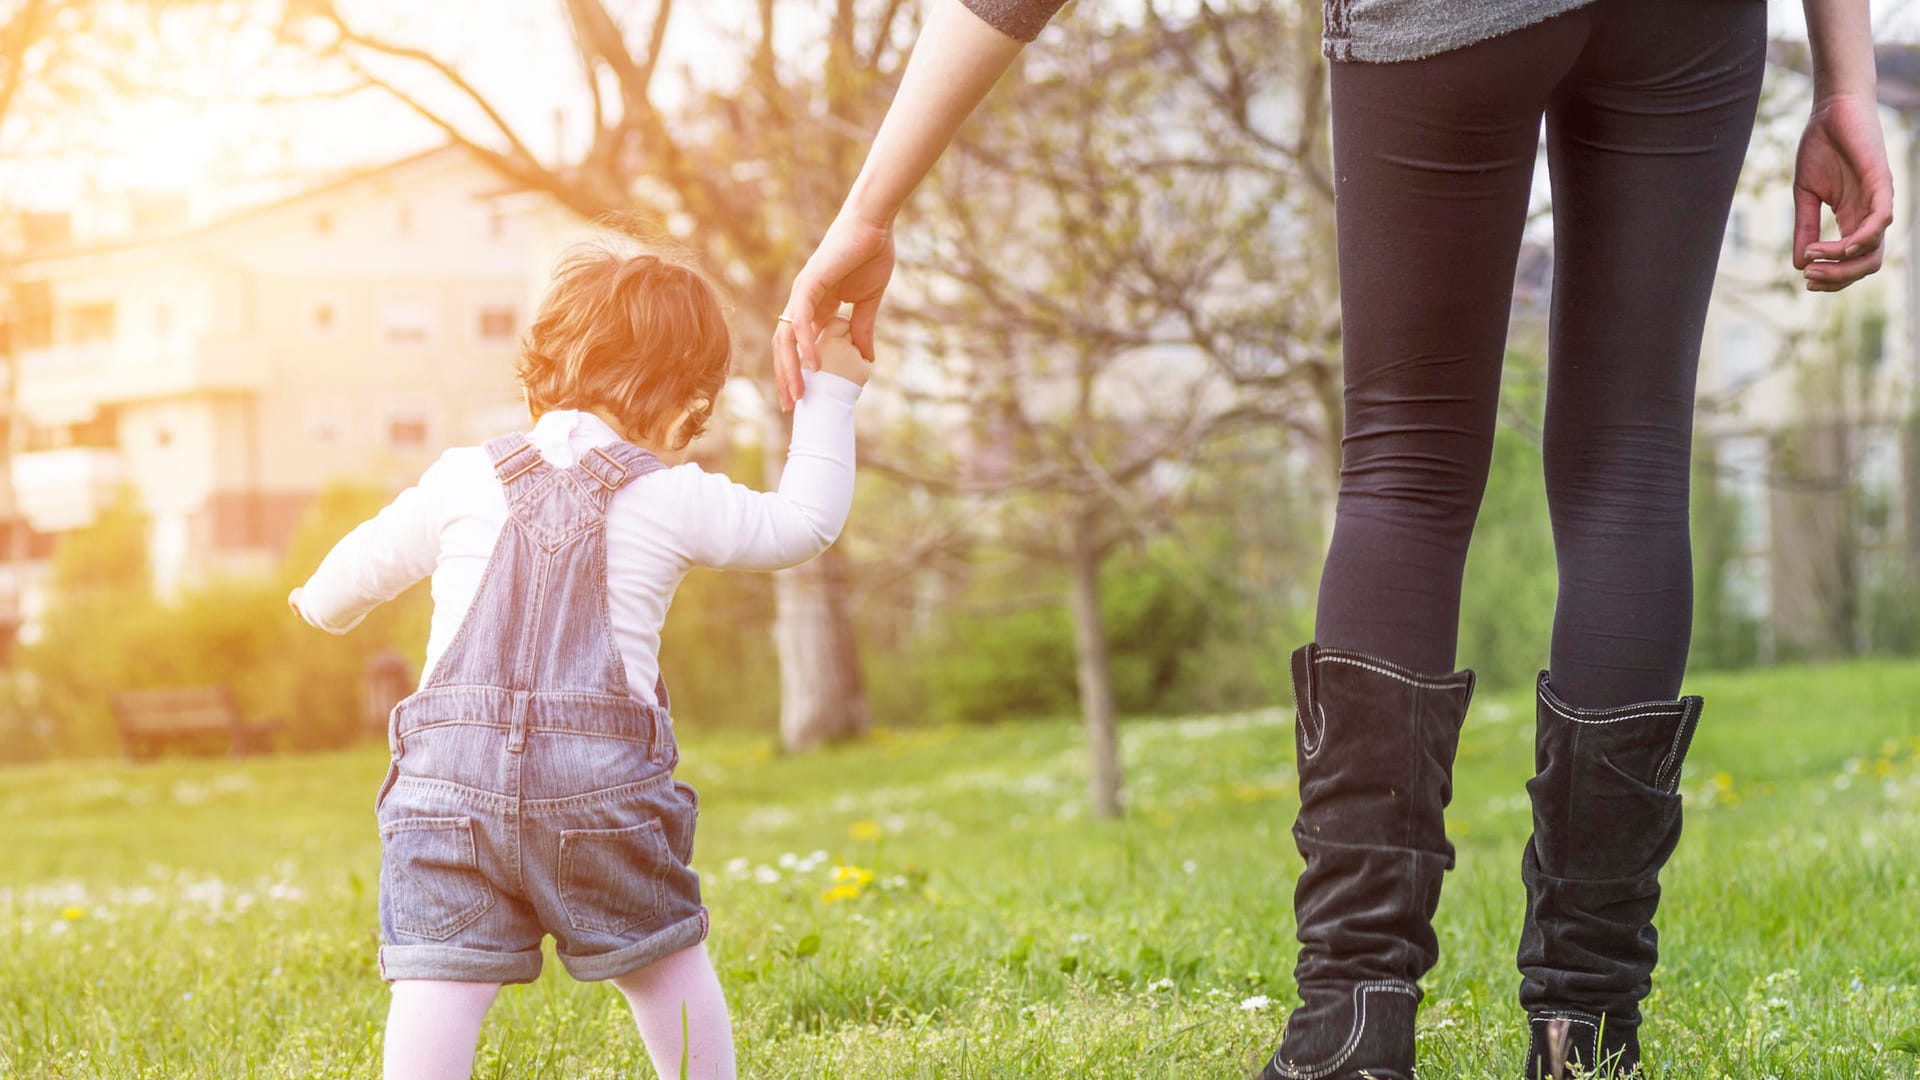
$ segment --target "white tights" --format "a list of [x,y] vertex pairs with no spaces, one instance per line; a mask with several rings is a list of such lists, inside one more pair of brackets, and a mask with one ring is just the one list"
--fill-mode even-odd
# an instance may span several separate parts
[[[667,1080],[678,1080],[684,1055],[689,1080],[735,1080],[735,1069],[730,1020],[723,992],[702,943],[683,950],[612,981],[627,1000],[643,1042],[658,1074]],[[481,1022],[500,990],[500,984],[413,980],[393,982],[385,1045],[384,1080],[469,1080]],[[685,1039],[681,1036],[684,1007]]]

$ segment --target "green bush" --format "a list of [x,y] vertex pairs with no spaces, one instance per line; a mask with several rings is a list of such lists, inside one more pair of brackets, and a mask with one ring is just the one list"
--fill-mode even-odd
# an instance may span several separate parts
[[251,716],[275,716],[284,723],[284,743],[297,749],[342,746],[366,731],[360,694],[365,663],[374,652],[398,647],[419,667],[430,609],[424,585],[377,610],[349,636],[335,637],[307,627],[290,612],[284,598],[315,567],[330,544],[382,506],[385,497],[370,488],[338,487],[318,498],[297,532],[280,573],[272,580],[214,578],[189,588],[168,605],[154,599],[146,553],[146,518],[125,494],[92,524],[63,538],[52,562],[49,604],[36,639],[23,648],[8,691],[13,699],[10,725],[33,737],[27,748],[10,751],[12,757],[103,755],[120,749],[109,698],[120,690],[220,683],[231,688],[242,711]]
[[778,721],[779,669],[771,629],[774,606],[772,576],[696,569],[685,578],[674,598],[672,611],[661,634],[660,661],[668,686],[676,722],[732,729],[772,730]]
[[[978,589],[953,599],[948,617],[932,635],[890,657],[867,656],[877,712],[887,722],[910,724],[915,721],[981,723],[1067,714],[1077,710],[1078,694],[1073,626],[1064,601],[1066,582],[1058,568],[1030,565],[1000,579],[1011,579],[1018,594]],[[1270,702],[1272,678],[1259,659],[1271,652],[1267,639],[1240,614],[1230,584],[1203,578],[1183,564],[1177,546],[1170,541],[1111,557],[1102,572],[1102,603],[1116,703],[1122,714],[1149,714],[1243,707]]]
[[1458,663],[1475,669],[1483,686],[1496,690],[1528,686],[1547,663],[1558,577],[1545,495],[1543,465],[1539,447],[1520,433],[1503,427],[1496,433],[1489,477],[1473,536],[1463,584]]

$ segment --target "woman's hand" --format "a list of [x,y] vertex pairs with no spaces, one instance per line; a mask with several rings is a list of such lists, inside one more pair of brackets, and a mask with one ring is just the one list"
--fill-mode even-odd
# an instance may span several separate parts
[[[1883,237],[1892,221],[1893,186],[1876,104],[1871,96],[1835,95],[1817,102],[1798,148],[1793,186],[1795,209],[1793,265],[1804,273],[1809,291],[1835,292],[1881,269]],[[1838,240],[1820,241],[1822,204],[1832,207],[1842,235]]]
[[890,225],[880,225],[843,213],[833,222],[819,246],[794,281],[784,314],[791,321],[778,324],[773,341],[776,377],[783,409],[790,409],[802,394],[801,365],[819,371],[821,361],[815,346],[822,316],[834,319],[842,302],[854,304],[850,321],[852,345],[870,362],[874,355],[873,336],[880,303],[895,266],[894,242]]
[[804,391],[799,367],[819,370],[820,360],[814,348],[819,318],[836,316],[838,303],[852,302],[851,340],[865,358],[873,359],[873,334],[879,306],[895,265],[892,222],[900,207],[940,157],[962,123],[1016,57],[1023,43],[989,24],[959,0],[934,0],[926,6],[925,20],[897,91],[843,209],[793,284],[784,316],[774,335],[776,379],[783,409],[790,409]]

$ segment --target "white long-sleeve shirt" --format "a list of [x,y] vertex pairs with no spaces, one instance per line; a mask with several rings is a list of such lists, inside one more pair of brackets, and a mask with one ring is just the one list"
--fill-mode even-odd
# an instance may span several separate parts
[[[837,538],[850,508],[855,471],[853,410],[860,386],[827,372],[806,373],[806,393],[796,406],[789,455],[777,493],[758,492],[688,462],[635,478],[614,494],[606,515],[608,593],[612,628],[634,693],[649,697],[657,677],[660,633],[678,583],[693,566],[767,571],[796,565],[819,555]],[[451,448],[391,504],[338,542],[297,595],[299,612],[311,625],[338,634],[355,627],[371,609],[431,574],[434,605],[422,684],[452,639],[471,605],[508,513],[505,495],[483,447]],[[542,415],[528,437],[548,463],[565,469],[594,447],[617,441],[618,434],[588,411],[558,410]]]

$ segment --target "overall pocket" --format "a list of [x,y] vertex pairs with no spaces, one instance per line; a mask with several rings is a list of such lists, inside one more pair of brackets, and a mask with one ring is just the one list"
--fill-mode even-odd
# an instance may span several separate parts
[[492,889],[480,871],[470,817],[426,818],[396,820],[382,828],[384,870],[394,931],[401,934],[443,942],[479,918],[496,901]]
[[653,819],[625,828],[563,830],[560,835],[558,867],[560,903],[575,930],[614,936],[656,918],[662,906],[660,882],[672,857],[661,820]]

